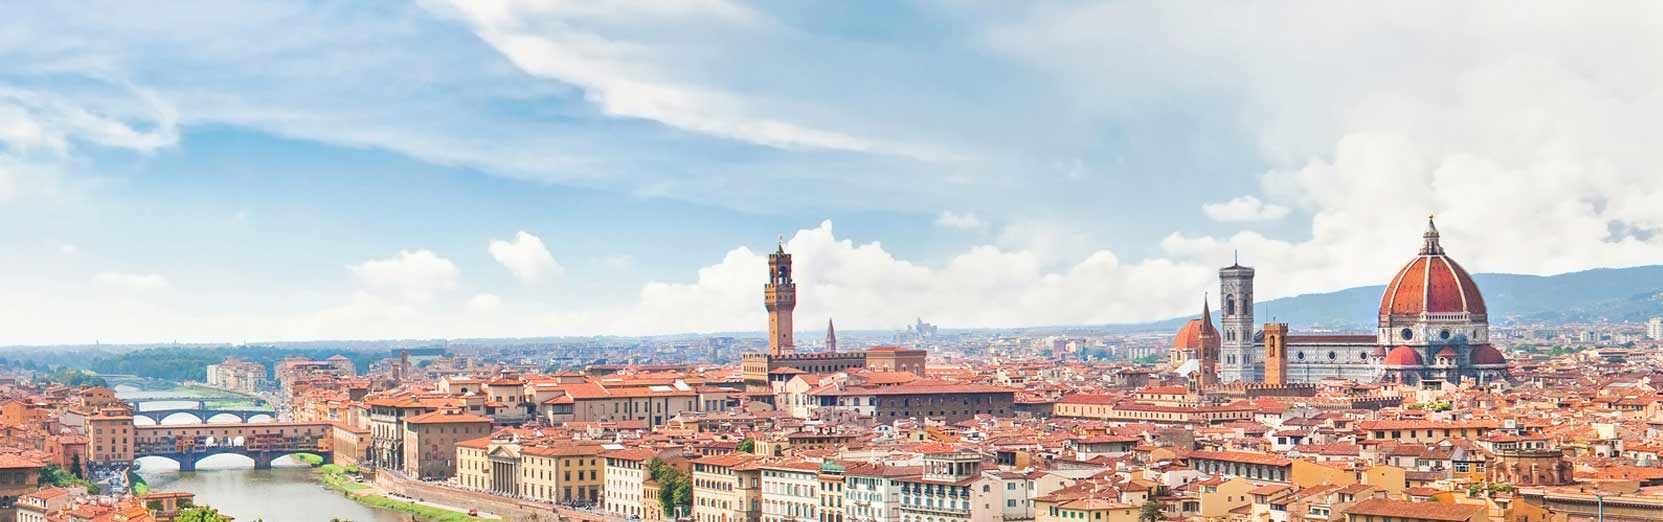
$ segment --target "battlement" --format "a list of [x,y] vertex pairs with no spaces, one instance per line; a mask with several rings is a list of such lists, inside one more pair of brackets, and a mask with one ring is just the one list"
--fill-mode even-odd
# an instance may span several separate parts
[[1296,383],[1280,384],[1235,382],[1209,388],[1208,393],[1236,398],[1283,397],[1314,397],[1318,391],[1318,385],[1310,383]]

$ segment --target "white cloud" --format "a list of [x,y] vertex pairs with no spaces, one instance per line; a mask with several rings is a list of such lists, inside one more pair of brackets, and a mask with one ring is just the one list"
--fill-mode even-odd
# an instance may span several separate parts
[[[1663,72],[1643,65],[1663,60],[1663,38],[1656,29],[1658,7],[1606,2],[1593,9],[1562,9],[1543,3],[1512,17],[1488,16],[1511,4],[1478,2],[1465,4],[1398,4],[1357,9],[1355,5],[1243,3],[1221,10],[1169,3],[1031,4],[987,28],[988,46],[1050,72],[1111,113],[1175,91],[1190,97],[1239,99],[1236,115],[1270,167],[1259,183],[1266,199],[1294,205],[1311,216],[1308,239],[1292,242],[1243,233],[1227,238],[1171,235],[1162,247],[1173,260],[1219,263],[1238,248],[1245,263],[1259,264],[1263,297],[1381,283],[1416,249],[1426,213],[1437,213],[1446,248],[1472,271],[1548,274],[1598,267],[1654,263],[1663,258],[1663,152],[1647,139],[1663,106]],[[1216,221],[1237,222],[1284,218],[1292,211],[1249,196],[1203,206],[1203,213]],[[1228,24],[1241,16],[1269,22],[1265,24]]]
[[935,220],[935,224],[942,227],[964,230],[974,230],[983,228],[987,225],[977,215],[971,212],[960,213],[949,210],[943,210]]
[[152,273],[148,274],[139,274],[119,272],[102,272],[95,275],[93,279],[97,283],[131,291],[150,291],[168,288],[170,284],[164,276]]
[[1290,211],[1287,207],[1273,204],[1266,204],[1253,195],[1247,195],[1234,198],[1228,201],[1219,203],[1207,203],[1202,206],[1203,213],[1212,220],[1222,222],[1250,222],[1279,220],[1287,216]]
[[1075,262],[1092,254],[1101,245],[1092,234],[1079,228],[1080,224],[1066,220],[1019,219],[1002,225],[997,233],[996,244],[1003,249],[1028,252],[1034,255],[1041,261],[1048,264]]
[[495,311],[500,307],[502,300],[499,296],[487,293],[482,293],[474,296],[467,301],[466,306],[467,310],[478,313],[485,313]]
[[565,269],[557,263],[540,238],[524,231],[519,231],[513,241],[491,240],[488,250],[494,259],[508,269],[521,281],[530,284],[542,283],[562,275]]
[[58,245],[58,249],[61,254],[68,255],[78,254],[79,250],[77,245],[65,242]]
[[[107,98],[123,106],[128,113],[110,114],[92,109],[73,99],[47,91],[17,88],[0,80],[0,203],[9,201],[21,194],[32,196],[55,195],[58,191],[61,172],[74,163],[71,151],[78,145],[92,145],[147,153],[176,144],[178,140],[178,116],[171,106],[161,101],[152,93],[123,84],[107,83],[101,86],[114,90]],[[99,84],[102,78],[87,78],[87,84]]]
[[[799,303],[795,314],[804,325],[829,317],[866,328],[894,328],[920,317],[943,324],[964,327],[1097,323],[1166,318],[1199,307],[1199,293],[1212,275],[1212,267],[1160,259],[1127,264],[1107,250],[1093,251],[1057,270],[1047,270],[1040,256],[1030,251],[979,245],[955,256],[942,266],[927,266],[894,257],[878,243],[859,243],[835,236],[829,220],[814,228],[797,231],[784,246],[793,256]],[[756,331],[765,325],[759,283],[766,277],[766,254],[742,247],[728,251],[719,263],[700,268],[693,282],[650,282],[643,287],[638,303],[629,308],[570,315],[555,321],[577,331],[633,334],[730,330]]]
[[395,257],[368,260],[348,267],[362,283],[373,289],[394,291],[411,300],[426,301],[436,293],[456,288],[459,271],[455,264],[449,260],[438,256],[428,250],[417,250],[401,250]]
[[[766,18],[744,6],[723,0],[704,0],[693,2],[592,2],[552,3],[529,0],[452,0],[425,4],[435,12],[460,18],[512,63],[529,74],[554,79],[584,88],[589,99],[609,115],[650,120],[684,130],[785,149],[820,149],[898,154],[929,160],[950,157],[946,153],[867,139],[845,133],[780,119],[757,108],[749,97],[723,87],[719,82],[678,71],[678,56],[685,52],[688,43],[667,37],[673,28],[698,27],[705,34],[754,33],[759,35],[778,32]],[[617,26],[641,24],[644,18],[667,23],[666,30],[626,36]],[[686,59],[709,59],[689,55]]]

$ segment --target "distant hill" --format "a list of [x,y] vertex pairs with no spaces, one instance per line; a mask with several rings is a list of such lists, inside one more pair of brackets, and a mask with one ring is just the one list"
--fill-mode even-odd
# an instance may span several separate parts
[[[1482,273],[1473,276],[1485,299],[1492,324],[1543,322],[1643,322],[1651,317],[1663,315],[1663,264],[1628,268],[1600,269],[1546,276]],[[1273,318],[1300,328],[1318,328],[1342,330],[1372,329],[1376,319],[1384,284],[1330,292],[1286,297],[1258,303],[1254,320],[1268,323]],[[1111,329],[1124,331],[1177,329],[1187,317],[1130,325],[1112,325]]]

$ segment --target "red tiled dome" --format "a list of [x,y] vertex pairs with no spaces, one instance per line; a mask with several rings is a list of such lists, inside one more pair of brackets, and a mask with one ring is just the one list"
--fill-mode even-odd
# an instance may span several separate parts
[[1477,365],[1506,364],[1506,357],[1498,350],[1492,346],[1487,345],[1479,345],[1474,348],[1471,355],[1471,363]]
[[1381,315],[1418,315],[1424,313],[1457,313],[1464,312],[1476,315],[1486,315],[1486,306],[1479,290],[1468,273],[1445,254],[1438,242],[1438,233],[1430,222],[1425,237],[1426,243],[1419,255],[1404,266],[1387,286],[1383,294],[1379,311]]
[[1407,346],[1397,346],[1388,353],[1384,361],[1384,365],[1389,366],[1422,366],[1423,362],[1421,356],[1414,348]]
[[1452,347],[1444,346],[1434,357],[1435,360],[1442,359],[1454,360],[1458,358],[1456,351]]
[[1202,319],[1191,319],[1178,331],[1172,342],[1172,349],[1197,349],[1203,347],[1203,341],[1211,347],[1216,347],[1220,346],[1219,334],[1210,322]]

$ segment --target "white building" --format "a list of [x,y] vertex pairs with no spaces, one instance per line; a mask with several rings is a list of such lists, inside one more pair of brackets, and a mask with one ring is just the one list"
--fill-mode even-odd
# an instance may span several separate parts
[[659,500],[644,498],[644,485],[649,473],[648,464],[654,455],[652,451],[640,448],[632,448],[608,452],[603,455],[605,461],[602,509],[607,513],[622,518],[652,519],[663,514],[661,509],[648,509],[646,502],[652,502],[655,506]]
[[972,522],[1005,522],[1028,521],[1035,519],[1033,500],[1034,481],[1028,474],[1020,472],[991,470],[983,472],[980,479],[972,485],[972,501],[971,518]]
[[971,488],[980,476],[980,455],[968,452],[927,453],[924,457],[924,470],[920,476],[904,478],[898,481],[900,486],[900,500],[899,509],[901,522],[971,522],[972,505]]
[[818,477],[820,464],[804,461],[790,461],[762,466],[761,471],[761,522],[818,522],[818,512],[820,485]]
[[898,511],[900,488],[898,480],[905,478],[918,478],[923,468],[916,466],[894,466],[861,463],[849,466],[845,472],[844,522],[896,522],[900,520]]
[[1647,324],[1647,337],[1652,340],[1663,340],[1663,317],[1652,317]]

